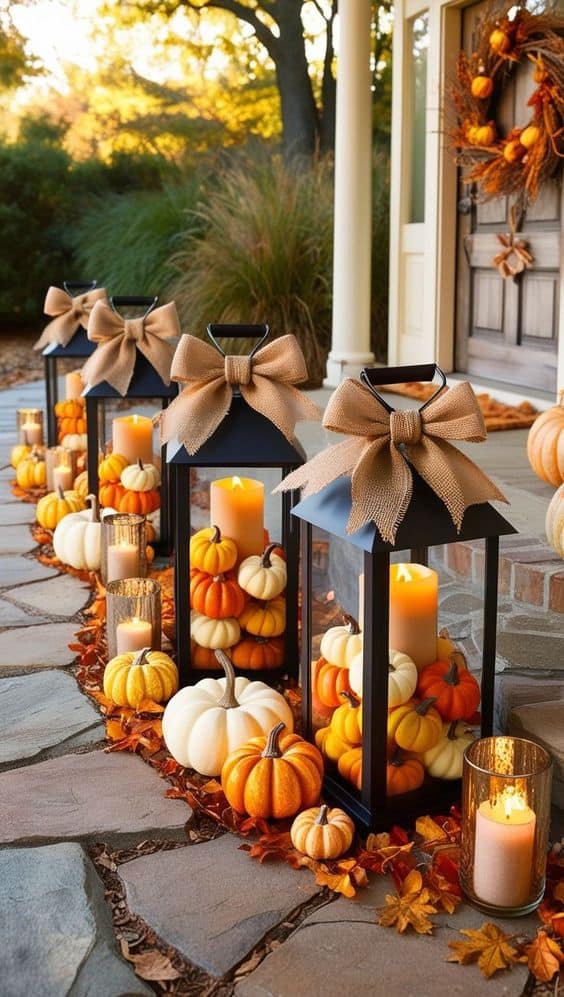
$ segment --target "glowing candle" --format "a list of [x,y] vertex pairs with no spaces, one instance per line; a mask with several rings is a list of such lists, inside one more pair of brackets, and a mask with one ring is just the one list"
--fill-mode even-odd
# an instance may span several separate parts
[[240,561],[253,554],[261,554],[264,548],[264,484],[256,480],[234,476],[212,482],[210,488],[210,511],[211,523],[219,527],[221,534],[234,540],[238,548]]
[[112,424],[112,430],[113,452],[123,455],[133,464],[139,459],[148,463],[152,462],[153,448],[153,427],[151,418],[135,415],[114,418]]
[[438,574],[422,564],[393,564],[390,569],[390,602],[389,639],[390,647],[403,652],[410,656],[419,669],[436,660],[437,644]]
[[107,551],[107,577],[106,581],[119,580],[127,578],[138,577],[140,573],[140,552],[137,544],[123,541],[109,545]]
[[81,376],[79,371],[72,371],[74,372],[67,373],[65,377],[65,395],[67,400],[73,400],[79,398],[81,395],[84,387]]
[[41,445],[43,441],[43,433],[42,426],[39,422],[25,421],[21,427],[24,438],[24,442],[28,445]]
[[53,490],[57,491],[59,487],[64,491],[70,490],[72,489],[73,479],[72,469],[70,465],[63,464],[53,467]]
[[530,894],[536,823],[536,814],[527,804],[524,794],[518,791],[516,787],[510,785],[495,797],[482,803],[476,813],[475,846],[473,881],[474,891],[478,899],[498,907],[518,907],[526,902]]
[[130,651],[138,651],[148,647],[152,648],[152,626],[149,621],[143,620],[138,617],[134,617],[118,624],[116,628],[116,637],[117,653],[120,654]]

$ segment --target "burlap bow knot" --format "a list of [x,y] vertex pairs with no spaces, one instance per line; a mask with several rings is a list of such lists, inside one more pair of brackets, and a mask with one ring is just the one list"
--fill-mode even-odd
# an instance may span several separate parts
[[466,507],[492,499],[508,501],[495,485],[473,462],[446,440],[451,439],[479,442],[486,438],[484,420],[471,386],[466,382],[442,392],[421,410],[388,411],[366,386],[349,378],[339,386],[329,400],[323,421],[324,427],[335,432],[350,434],[347,439],[325,450],[286,477],[276,491],[303,488],[304,497],[316,493],[341,476],[350,476],[352,483],[352,507],[346,532],[353,533],[373,521],[385,542],[393,544],[410,502],[413,487],[411,464],[446,506],[459,532]]
[[190,335],[183,335],[174,357],[171,373],[172,379],[186,386],[166,410],[159,415],[162,443],[177,438],[193,456],[213,434],[229,410],[234,386],[238,387],[241,394],[250,407],[266,416],[284,435],[290,442],[294,442],[295,423],[301,420],[318,420],[321,413],[316,405],[293,385],[307,380],[307,369],[300,346],[293,335],[286,335],[274,340],[257,351],[253,356],[224,356],[209,344]]
[[45,328],[41,336],[34,345],[35,350],[44,349],[47,345],[55,344],[66,347],[76,332],[79,325],[87,328],[89,315],[94,305],[97,301],[107,302],[107,296],[104,288],[93,289],[81,295],[71,296],[66,291],[52,285],[47,292],[44,305],[44,313],[55,317]]
[[88,324],[88,339],[100,344],[86,362],[81,372],[84,383],[91,387],[105,380],[123,396],[127,393],[134,369],[138,350],[145,356],[166,384],[170,384],[172,359],[175,349],[166,340],[178,337],[180,333],[179,321],[174,301],[151,311],[147,316],[133,319],[125,319],[114,311],[108,303],[98,302],[92,310]]
[[505,234],[497,234],[496,238],[503,248],[493,257],[493,263],[502,278],[515,277],[526,269],[531,269],[535,258],[528,249],[528,242],[521,238],[517,238],[513,232]]

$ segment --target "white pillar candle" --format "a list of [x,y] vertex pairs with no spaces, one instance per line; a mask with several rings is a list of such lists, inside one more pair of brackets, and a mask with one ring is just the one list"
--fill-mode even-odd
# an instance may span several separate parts
[[222,535],[231,538],[237,545],[240,561],[251,555],[261,554],[265,547],[264,528],[264,486],[261,481],[235,476],[214,481],[210,485],[210,515],[211,523],[219,528]]
[[81,376],[79,371],[72,371],[74,372],[67,373],[65,377],[65,392],[66,400],[73,400],[79,398],[81,395],[84,387]]
[[503,908],[514,908],[525,904],[530,894],[536,823],[536,814],[527,804],[523,795],[510,786],[493,801],[487,800],[480,805],[476,813],[475,846],[473,885],[476,897],[486,903]]
[[41,445],[43,441],[43,433],[41,424],[37,422],[27,421],[21,427],[24,438],[24,442],[28,445]]
[[112,424],[112,435],[113,453],[124,455],[132,465],[139,459],[148,463],[152,463],[153,451],[153,427],[151,418],[135,415],[114,418]]
[[53,470],[53,490],[57,491],[59,487],[64,491],[71,490],[73,482],[72,468],[68,465],[58,465]]
[[138,651],[147,647],[152,648],[152,626],[150,622],[141,619],[136,616],[117,625],[116,632],[116,639],[117,653],[120,654],[130,651]]
[[107,557],[107,575],[106,582],[128,578],[139,577],[140,571],[140,552],[137,544],[122,541],[108,546]]

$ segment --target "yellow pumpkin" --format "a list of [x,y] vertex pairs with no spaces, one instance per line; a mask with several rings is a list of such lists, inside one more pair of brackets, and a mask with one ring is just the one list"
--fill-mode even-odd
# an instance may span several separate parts
[[518,162],[524,156],[526,151],[518,138],[507,141],[503,147],[503,156],[507,163],[514,164]]
[[474,145],[489,147],[495,143],[497,135],[494,121],[487,122],[487,124],[476,126],[473,133]]
[[528,151],[536,142],[540,135],[540,128],[532,123],[523,129],[519,137],[520,142]]
[[239,617],[239,621],[242,628],[257,637],[273,637],[281,635],[285,631],[286,615],[286,603],[283,595],[269,601],[263,602],[251,599]]
[[333,731],[342,741],[346,742],[352,747],[362,743],[362,711],[359,699],[352,693],[345,691],[340,694],[342,698],[347,701],[336,709],[331,718],[330,725]]
[[388,720],[388,736],[394,739],[399,747],[416,753],[425,752],[437,744],[441,736],[443,728],[443,722],[438,712],[433,707],[434,697],[430,697],[419,704],[414,699],[398,707],[390,712]]
[[86,499],[89,493],[88,482],[88,474],[86,470],[78,474],[74,481],[73,488],[81,498]]
[[234,541],[229,538],[222,537],[218,526],[211,527],[200,530],[190,538],[190,566],[206,572],[214,576],[225,573],[235,566],[238,559],[238,550]]
[[564,483],[557,489],[550,502],[547,511],[545,525],[546,535],[549,543],[560,557],[564,559]]
[[355,825],[349,816],[342,810],[338,808],[329,808],[325,803],[318,807],[309,808],[301,812],[294,820],[290,830],[291,841],[295,848],[315,860],[331,860],[340,857],[350,848],[355,834]]
[[116,453],[112,453],[107,456],[100,462],[98,470],[99,480],[101,484],[110,483],[116,483],[120,481],[121,475],[125,468],[129,466],[129,460],[124,456]]
[[83,511],[86,507],[86,502],[74,491],[59,491],[49,493],[40,499],[36,508],[36,516],[39,523],[43,528],[54,530],[58,523],[68,514]]
[[353,746],[350,742],[341,739],[329,723],[329,725],[318,729],[315,733],[315,743],[325,757],[336,763],[342,755],[351,750]]
[[16,444],[12,449],[10,458],[11,466],[15,469],[17,468],[19,463],[24,459],[30,456],[32,452],[32,446],[25,444]]
[[172,659],[165,653],[145,648],[138,652],[126,652],[111,659],[105,667],[103,683],[104,694],[118,706],[129,706],[136,709],[145,698],[160,703],[168,701],[178,690],[178,670]]
[[478,75],[471,80],[471,93],[473,97],[483,100],[487,99],[492,95],[494,88],[494,83],[491,77],[484,75]]
[[527,443],[527,453],[530,464],[534,472],[544,481],[556,487],[564,482],[564,390],[560,390],[559,395],[559,400],[557,404],[541,414],[534,422],[529,432]]
[[31,455],[22,459],[18,464],[16,470],[16,480],[19,487],[25,490],[44,487],[46,483],[46,465],[45,461],[32,453]]
[[489,44],[492,51],[497,54],[503,54],[508,52],[511,47],[511,42],[510,38],[502,28],[498,27],[492,31],[489,37]]

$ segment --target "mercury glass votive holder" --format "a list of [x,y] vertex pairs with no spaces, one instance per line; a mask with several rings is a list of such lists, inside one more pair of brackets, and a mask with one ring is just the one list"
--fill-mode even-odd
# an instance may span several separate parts
[[102,525],[101,570],[102,581],[106,585],[111,581],[130,578],[144,578],[147,572],[146,551],[146,517],[138,514],[114,513],[103,517]]
[[157,580],[139,577],[110,581],[106,587],[106,612],[108,655],[111,660],[115,655],[131,651],[137,651],[147,647],[153,650],[161,650],[161,587]]
[[543,747],[529,740],[507,736],[480,738],[468,746],[464,754],[462,800],[462,820],[460,880],[463,891],[474,906],[493,916],[519,916],[534,911],[544,895],[550,814],[552,763],[550,755]]
[[69,450],[61,446],[48,447],[45,452],[46,470],[46,483],[48,491],[55,491],[60,486],[64,491],[72,489],[75,478],[77,475],[77,453]]
[[42,446],[44,442],[44,437],[43,422],[44,416],[42,410],[34,408],[23,408],[17,410],[17,443],[33,446]]

